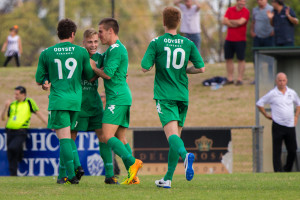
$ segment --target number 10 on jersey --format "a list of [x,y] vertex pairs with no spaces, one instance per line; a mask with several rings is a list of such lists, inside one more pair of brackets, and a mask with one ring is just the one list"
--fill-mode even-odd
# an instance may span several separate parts
[[[168,47],[164,47],[164,49],[167,53],[167,59],[166,68],[170,68],[171,57],[171,53],[173,53],[172,65],[175,69],[179,69],[183,67],[185,60],[185,51],[181,48],[177,48],[172,52],[170,48]],[[180,62],[179,64],[176,63],[177,59],[178,53],[181,53],[181,57]]]

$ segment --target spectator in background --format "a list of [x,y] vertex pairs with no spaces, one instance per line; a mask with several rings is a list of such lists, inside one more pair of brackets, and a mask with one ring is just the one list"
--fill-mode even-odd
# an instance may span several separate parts
[[247,23],[249,19],[249,9],[245,8],[246,0],[237,0],[237,4],[233,7],[229,7],[226,12],[222,23],[228,27],[228,29],[224,47],[226,64],[227,74],[227,80],[226,84],[228,85],[234,83],[233,78],[234,69],[234,65],[233,60],[234,54],[236,54],[238,61],[238,77],[236,85],[243,85],[243,77],[245,69],[245,59],[246,39]]
[[253,38],[253,46],[256,47],[262,47],[273,46],[274,44],[274,32],[273,28],[269,22],[269,19],[267,13],[268,11],[272,12],[273,11],[273,7],[269,4],[267,0],[257,0],[258,6],[254,8],[253,7],[252,16],[252,20],[250,33]]
[[199,52],[200,52],[201,37],[200,35],[201,31],[200,24],[200,7],[201,9],[200,3],[195,0],[177,0],[173,3],[178,7],[179,7],[182,12],[182,21],[180,29],[180,32],[184,33],[184,36],[194,42]]
[[7,141],[7,157],[8,157],[10,176],[17,176],[18,162],[22,161],[23,155],[23,143],[25,142],[27,135],[27,130],[30,126],[30,122],[31,114],[34,113],[41,119],[44,124],[47,124],[45,117],[41,114],[38,107],[33,99],[26,97],[26,90],[23,86],[19,86],[15,88],[15,98],[16,100],[11,103],[11,101],[7,100],[5,107],[1,114],[2,121],[5,121],[8,115],[8,120],[6,125]]
[[270,18],[270,24],[274,26],[275,36],[275,46],[294,46],[294,26],[298,24],[299,22],[297,18],[296,17],[295,12],[291,8],[284,5],[284,0],[273,0],[272,3],[273,8],[274,6],[274,10],[273,12],[269,11],[267,13],[269,20]]
[[[300,111],[300,99],[295,91],[287,87],[287,76],[283,73],[278,73],[276,77],[276,87],[270,91],[257,102],[256,104],[260,112],[268,119],[273,120],[272,127],[272,132],[273,154],[273,166],[275,172],[280,172],[284,171],[289,172],[292,170],[293,163],[295,159],[296,155],[297,146],[296,139],[296,132],[295,127],[297,124],[298,118]],[[281,150],[283,141],[284,141],[288,154],[286,164],[282,169],[281,160]],[[270,104],[271,110],[271,115],[267,113],[264,108],[264,104]],[[296,112],[294,116],[294,103],[296,106]]]
[[10,34],[7,38],[5,42],[2,47],[1,51],[4,52],[6,48],[6,54],[5,52],[6,59],[3,66],[6,67],[9,61],[14,57],[15,57],[16,63],[19,68],[20,66],[19,56],[22,54],[22,49],[21,38],[17,35],[18,31],[18,27],[16,24],[14,27],[10,28]]

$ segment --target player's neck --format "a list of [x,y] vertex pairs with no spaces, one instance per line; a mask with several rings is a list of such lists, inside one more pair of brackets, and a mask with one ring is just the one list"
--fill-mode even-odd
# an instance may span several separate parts
[[67,42],[73,43],[74,40],[71,38],[67,38],[69,39],[64,39],[60,40],[60,43]]
[[165,33],[168,33],[173,35],[177,35],[177,29],[169,29],[165,28]]
[[118,39],[119,39],[117,35],[114,36],[113,35],[109,43],[107,44],[110,46],[116,43]]

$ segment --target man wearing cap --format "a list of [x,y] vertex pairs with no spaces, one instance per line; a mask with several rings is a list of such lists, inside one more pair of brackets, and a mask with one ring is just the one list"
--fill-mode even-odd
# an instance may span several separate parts
[[17,176],[18,162],[22,161],[23,155],[23,144],[25,141],[27,136],[27,132],[30,125],[31,114],[34,113],[40,118],[43,123],[47,125],[47,121],[40,111],[34,100],[26,97],[26,90],[23,86],[19,86],[15,88],[15,101],[11,102],[10,100],[7,100],[4,108],[1,114],[1,118],[4,122],[8,118],[6,125],[7,141],[7,157],[8,157],[10,176]]

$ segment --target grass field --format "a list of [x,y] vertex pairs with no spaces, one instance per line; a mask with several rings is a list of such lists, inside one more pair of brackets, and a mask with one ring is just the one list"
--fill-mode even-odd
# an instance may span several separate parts
[[276,173],[250,174],[204,175],[196,175],[191,182],[186,181],[183,175],[176,175],[173,180],[171,189],[157,188],[154,184],[154,180],[162,178],[159,176],[140,176],[141,181],[141,185],[105,185],[103,182],[104,177],[83,177],[79,185],[59,185],[55,183],[56,179],[53,177],[0,177],[0,199],[10,199],[8,200],[20,199],[24,200],[31,199],[37,199],[41,200],[46,199],[52,200],[61,199],[71,199],[73,200],[80,199],[140,199],[144,200],[151,199],[157,200],[158,199],[187,199],[216,200],[220,199],[225,200],[230,200],[234,199],[241,200],[245,199],[249,200],[253,199],[258,200],[266,199],[267,200],[275,200],[279,199],[286,200],[295,200],[300,199],[299,185],[300,173]]

